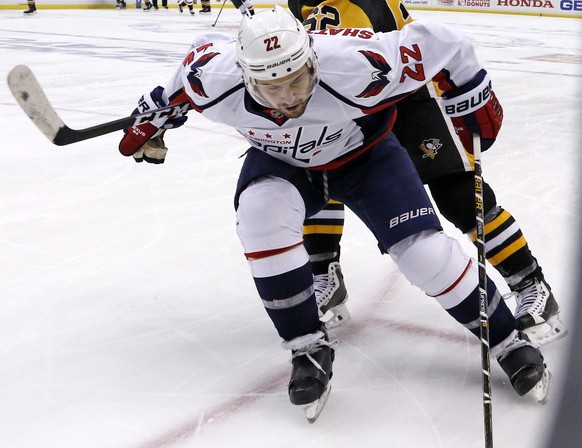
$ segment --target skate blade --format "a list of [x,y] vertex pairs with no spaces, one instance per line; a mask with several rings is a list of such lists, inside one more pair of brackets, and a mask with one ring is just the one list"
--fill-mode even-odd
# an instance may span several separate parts
[[548,400],[549,396],[551,379],[551,375],[550,371],[546,369],[540,381],[526,394],[527,397],[531,397],[541,404],[546,404]]
[[568,334],[568,330],[557,315],[553,316],[545,322],[523,330],[527,335],[531,342],[537,343],[543,345],[553,342],[564,337]]
[[330,309],[322,316],[320,320],[324,323],[326,329],[331,329],[340,327],[344,323],[349,320],[351,316],[348,308],[345,302],[344,302],[339,305]]
[[328,400],[331,389],[331,384],[329,383],[319,399],[309,404],[303,406],[304,412],[306,418],[310,424],[316,421]]

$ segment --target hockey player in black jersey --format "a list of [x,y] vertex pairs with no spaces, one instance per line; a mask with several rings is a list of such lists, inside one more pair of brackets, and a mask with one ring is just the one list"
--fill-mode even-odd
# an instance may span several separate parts
[[233,4],[239,11],[242,15],[254,15],[254,7],[251,1],[249,0],[230,0]]
[[[474,187],[472,156],[468,150],[470,136],[461,134],[459,139],[453,129],[456,124],[442,112],[437,102],[438,93],[430,83],[397,104],[398,113],[394,127],[395,135],[408,152],[424,184],[428,186],[434,201],[443,216],[475,242]],[[519,329],[525,331],[531,339],[542,344],[553,341],[566,335],[567,331],[559,316],[559,307],[536,259],[532,254],[520,227],[514,217],[498,204],[494,191],[488,183],[484,182],[485,239],[487,259],[502,275],[513,293],[517,304],[515,314]],[[343,232],[344,210],[341,203],[332,200],[322,212],[306,220],[304,231],[306,244],[314,270],[318,303],[322,317],[330,328],[338,326],[350,316],[345,302],[348,296],[339,264],[341,236]],[[358,27],[387,32],[401,29],[413,19],[400,0],[371,0],[364,2],[344,0],[289,0],[289,9],[310,30]]]
[[[370,30],[351,29],[338,33],[308,33],[299,21],[284,9],[278,6],[243,17],[237,37],[216,33],[197,37],[167,85],[143,96],[137,104],[140,112],[187,101],[190,107],[212,121],[234,127],[251,145],[242,166],[235,195],[236,227],[260,300],[293,359],[288,391],[291,403],[306,407],[306,416],[313,422],[330,392],[335,346],[319,319],[313,273],[303,236],[303,221],[323,208],[330,196],[342,201],[367,225],[379,244],[394,261],[404,276],[434,300],[454,319],[474,334],[479,334],[479,286],[476,261],[464,253],[461,246],[443,232],[433,206],[410,159],[391,131],[395,116],[394,103],[434,79],[445,93],[443,101],[448,110],[464,109],[458,121],[487,146],[495,140],[501,126],[502,110],[486,70],[481,66],[469,41],[456,31],[435,22],[418,22],[408,25],[405,32],[375,33]],[[539,349],[516,330],[516,322],[491,278],[487,283],[491,354],[497,358],[519,396],[531,393],[543,401],[548,390],[549,374]],[[165,157],[166,147],[162,144],[153,152],[139,154],[162,130],[170,128],[176,117],[163,116],[128,129],[119,145],[120,153],[147,161]]]

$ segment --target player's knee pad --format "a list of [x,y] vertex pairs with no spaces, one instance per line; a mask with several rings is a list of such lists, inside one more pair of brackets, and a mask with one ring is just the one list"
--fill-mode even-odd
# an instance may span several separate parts
[[427,295],[436,297],[443,308],[448,309],[460,303],[469,296],[478,284],[477,266],[464,252],[457,241],[436,230],[427,230],[414,235],[398,243],[390,248],[389,252],[403,274],[412,284],[422,289]]
[[263,177],[251,183],[241,194],[237,211],[237,233],[247,254],[267,252],[272,252],[301,244],[303,240],[303,223],[305,219],[305,204],[297,188],[284,179],[276,177]]

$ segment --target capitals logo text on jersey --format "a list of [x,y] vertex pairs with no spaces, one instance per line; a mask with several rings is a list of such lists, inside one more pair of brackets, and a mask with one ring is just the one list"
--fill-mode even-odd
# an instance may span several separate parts
[[294,159],[303,163],[309,164],[312,158],[321,152],[326,145],[336,142],[342,136],[343,128],[331,131],[328,126],[322,128],[318,138],[302,139],[303,127],[298,128],[295,136],[285,132],[281,135],[276,135],[273,133],[263,133],[258,130],[249,130],[245,136],[252,144],[255,147],[267,153],[278,153],[284,155],[289,155]]

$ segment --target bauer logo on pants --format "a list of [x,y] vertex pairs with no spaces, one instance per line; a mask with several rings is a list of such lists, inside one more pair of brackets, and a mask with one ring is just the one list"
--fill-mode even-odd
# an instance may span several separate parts
[[419,217],[427,215],[434,215],[435,213],[433,207],[424,207],[412,211],[406,212],[395,217],[390,220],[390,229],[400,224]]

